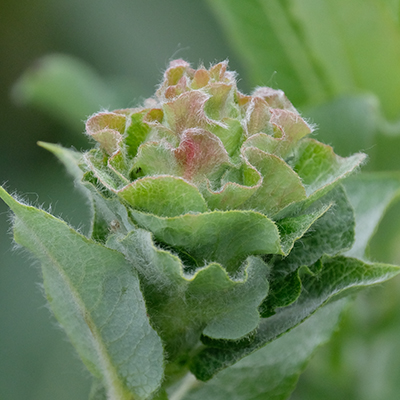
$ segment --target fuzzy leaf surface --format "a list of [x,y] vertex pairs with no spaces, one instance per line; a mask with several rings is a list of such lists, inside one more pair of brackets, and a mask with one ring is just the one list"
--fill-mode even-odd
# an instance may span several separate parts
[[137,276],[132,270],[122,254],[104,247],[85,238],[70,228],[67,224],[45,212],[22,204],[13,199],[4,189],[0,187],[0,195],[16,215],[14,226],[14,238],[17,243],[29,249],[41,262],[46,295],[54,313],[89,370],[105,385],[109,397],[123,400],[148,399],[161,383],[163,372],[163,351],[160,339],[149,323]]
[[229,339],[238,339],[256,328],[260,318],[257,308],[268,293],[268,285],[267,276],[269,268],[264,262],[256,257],[249,257],[244,272],[238,279],[232,280],[221,265],[214,263],[208,265],[193,274],[185,273],[181,260],[167,251],[159,249],[154,245],[149,232],[139,229],[120,239],[116,235],[108,240],[108,245],[121,251],[138,271],[142,279],[144,292],[148,302],[149,311],[163,336],[177,339],[180,333],[194,329],[197,333],[197,340],[202,332],[211,337]]
[[399,267],[386,264],[368,264],[356,259],[339,256],[331,258],[327,257],[323,259],[322,264],[314,267],[321,270],[315,274],[308,268],[302,278],[303,291],[297,301],[290,306],[279,309],[273,316],[262,320],[253,341],[239,349],[206,348],[199,353],[192,364],[191,370],[198,379],[206,381],[211,378],[219,371],[231,365],[265,345],[296,326],[309,317],[321,306],[336,296],[341,296],[354,290],[385,281],[396,275],[400,272]]
[[307,320],[283,336],[218,374],[212,379],[204,384],[196,386],[184,396],[182,400],[200,400],[207,399],[230,400],[286,400],[294,388],[299,375],[303,370],[309,359],[316,348],[328,340],[335,328],[344,305],[347,301],[343,300],[328,305],[317,312]]
[[323,204],[327,202],[333,205],[311,226],[310,232],[308,232],[295,243],[288,256],[282,259],[276,259],[274,265],[275,270],[286,274],[296,270],[300,266],[314,264],[323,254],[333,256],[352,247],[354,240],[355,224],[354,213],[353,209],[342,186],[338,186],[329,193],[323,198],[318,201]]
[[152,232],[158,240],[175,248],[183,250],[191,255],[199,266],[203,266],[207,262],[215,261],[222,264],[228,271],[237,268],[248,255],[263,254],[282,254],[279,241],[279,233],[275,223],[263,215],[253,211],[244,211],[234,210],[223,212],[219,211],[197,214],[187,214],[171,218],[161,218],[157,216],[131,211],[132,218],[143,228]]

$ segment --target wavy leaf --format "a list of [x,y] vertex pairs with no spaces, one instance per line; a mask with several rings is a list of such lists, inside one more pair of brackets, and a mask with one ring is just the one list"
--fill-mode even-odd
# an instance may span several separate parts
[[208,399],[231,400],[282,400],[287,399],[294,388],[300,374],[316,348],[328,340],[336,326],[341,312],[347,301],[343,300],[329,305],[318,311],[306,321],[283,336],[263,348],[239,361],[234,365],[217,374],[214,378],[204,384],[194,383],[187,391],[186,395],[182,396],[182,400],[199,400]]
[[[155,247],[149,232],[139,229],[124,237],[116,236],[109,239],[108,245],[124,253],[137,270],[142,278],[145,294],[149,293],[148,310],[163,339],[173,340],[174,344],[180,343],[180,336],[192,332],[195,342],[199,340],[201,333],[216,338],[237,339],[247,334],[256,328],[259,322],[258,306],[268,293],[268,285],[267,276],[269,268],[262,260],[255,257],[249,257],[242,274],[233,281],[221,265],[214,263],[209,264],[192,275],[186,274],[180,259],[169,252]],[[183,351],[179,347],[175,351]]]
[[274,223],[262,214],[252,211],[241,211],[235,210],[223,212],[217,211],[198,214],[187,214],[172,218],[163,218],[153,215],[142,213],[132,210],[131,215],[134,221],[143,228],[152,232],[157,240],[178,250],[182,250],[195,259],[197,266],[202,266],[209,262],[221,263],[229,272],[234,273],[240,266],[247,256],[259,254],[281,254],[278,229]]
[[319,204],[333,204],[327,212],[320,217],[312,226],[310,232],[305,235],[296,242],[291,251],[287,257],[275,260],[274,269],[286,273],[290,273],[299,267],[305,265],[310,265],[314,263],[324,254],[332,256],[344,251],[350,249],[354,242],[355,228],[354,212],[343,188],[339,186],[317,202],[313,204],[315,208]]
[[[306,319],[325,303],[339,295],[343,296],[351,291],[382,282],[400,273],[399,267],[386,264],[367,264],[359,260],[339,256],[331,258],[327,257],[323,259],[321,271],[315,274],[310,271],[302,277],[303,290],[297,301],[290,306],[279,309],[273,316],[263,319],[254,338],[247,347],[243,346],[239,349],[229,349],[207,348],[199,353],[192,362],[191,370],[198,379],[205,381],[210,379],[219,371],[231,365],[265,345],[299,324]],[[316,266],[318,270],[321,266]]]
[[239,207],[242,209],[253,209],[261,212],[269,216],[273,216],[290,204],[302,201],[307,197],[301,180],[297,174],[281,159],[274,155],[268,154],[254,147],[244,149],[244,153],[247,158],[249,163],[257,169],[263,178],[260,188],[244,203]]

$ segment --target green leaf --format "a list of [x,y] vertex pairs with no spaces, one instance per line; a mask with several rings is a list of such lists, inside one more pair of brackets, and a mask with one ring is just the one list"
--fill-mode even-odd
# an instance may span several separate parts
[[[332,203],[325,203],[312,206],[312,209],[308,210],[303,214],[294,217],[290,217],[279,220],[277,223],[281,238],[281,247],[284,254],[288,255],[292,249],[295,242],[303,236],[315,222],[318,219],[326,213],[332,205]],[[315,230],[314,226],[313,230]]]
[[[148,304],[148,311],[164,340],[171,341],[171,347],[177,342],[181,345],[179,335],[187,335],[187,332],[195,331],[194,344],[199,340],[201,332],[213,338],[237,339],[247,334],[256,328],[259,322],[258,307],[268,292],[268,285],[267,276],[269,268],[262,260],[256,257],[249,257],[242,273],[233,280],[221,265],[212,263],[197,271],[192,275],[186,274],[180,259],[167,251],[158,249],[154,245],[149,232],[139,229],[124,237],[113,236],[106,244],[124,253],[140,274]],[[183,351],[179,347],[176,351]]]
[[346,158],[342,158],[334,153],[332,147],[321,143],[313,139],[307,138],[300,142],[296,149],[297,155],[294,166],[294,170],[298,173],[305,187],[307,196],[317,196],[317,192],[324,193],[324,189],[339,181],[348,175],[365,160],[365,155],[361,153],[355,154]]
[[83,155],[83,159],[88,169],[90,169],[95,177],[99,180],[104,187],[113,192],[117,192],[119,189],[123,189],[127,184],[128,182],[126,178],[122,178],[120,174],[115,173],[110,166],[110,162],[111,158],[106,157],[102,150],[97,149],[93,149]]
[[[212,315],[219,311],[217,318],[213,318],[207,325],[203,332],[206,336],[217,339],[225,339],[236,340],[246,335],[258,327],[260,316],[257,308],[268,292],[268,282],[266,277],[268,272],[268,268],[264,262],[258,258],[250,256],[246,270],[245,284],[237,282],[235,285],[227,276],[226,272],[218,265],[210,265],[204,270],[199,272],[188,289],[187,294],[188,302],[202,302],[201,309],[201,313]],[[194,304],[193,309],[196,308]]]
[[238,119],[228,118],[224,118],[221,122],[223,124],[218,124],[210,125],[209,130],[219,138],[230,157],[237,156],[242,143],[244,139],[243,127]]
[[276,214],[290,204],[304,200],[306,196],[305,190],[300,178],[282,159],[274,155],[268,154],[254,147],[249,147],[243,151],[250,164],[254,166],[260,173],[263,177],[262,183],[253,196],[240,206],[241,209],[253,209],[261,212],[269,216]]
[[298,269],[290,273],[277,274],[270,278],[270,291],[268,296],[260,307],[260,313],[263,318],[267,318],[275,314],[275,309],[279,307],[285,307],[295,302],[301,294],[302,287],[301,280],[299,275],[300,269]]
[[13,94],[17,101],[24,103],[28,103],[45,110],[70,126],[76,131],[82,131],[82,120],[103,107],[118,106],[116,92],[98,76],[96,72],[82,61],[70,56],[58,54],[52,54],[39,59],[19,80],[13,89]]
[[351,257],[365,258],[365,253],[369,242],[376,230],[383,216],[390,204],[400,197],[400,173],[396,172],[383,172],[379,173],[366,173],[355,176],[344,182],[344,186],[348,197],[355,211],[356,226],[355,231],[355,242],[353,246],[346,254]]
[[173,148],[163,141],[159,142],[152,142],[146,142],[140,145],[138,149],[138,153],[135,159],[135,161],[132,167],[132,174],[134,178],[137,178],[145,176],[160,175],[160,174],[169,175],[182,176],[182,168],[178,163],[174,154]]
[[86,173],[84,176],[83,182],[92,203],[93,211],[93,216],[90,236],[95,240],[104,243],[109,235],[112,233],[118,232],[122,234],[126,234],[135,229],[135,227],[128,215],[128,211],[115,194],[106,190],[101,190],[97,179],[90,174],[92,173]]
[[342,186],[338,186],[313,205],[317,209],[325,204],[334,204],[326,212],[311,225],[311,230],[298,240],[294,245],[288,256],[284,258],[276,257],[274,265],[274,269],[282,272],[286,274],[296,270],[300,266],[314,264],[323,254],[333,256],[343,251],[350,249],[354,241],[355,222],[353,209]]
[[41,261],[46,296],[56,317],[64,328],[85,364],[97,379],[101,379],[107,390],[108,397],[130,400],[133,396],[138,399],[147,399],[160,386],[163,375],[163,349],[160,339],[149,323],[137,276],[122,254],[95,243],[78,234],[62,221],[42,211],[15,201],[4,189],[0,187],[0,195],[16,215],[14,223],[14,238],[17,243],[29,249]]
[[80,181],[83,176],[83,172],[79,165],[82,160],[82,153],[71,149],[67,149],[59,145],[38,141],[38,145],[54,154],[64,165],[69,173],[73,176],[76,181]]
[[115,230],[125,234],[135,228],[128,216],[127,210],[111,192],[103,193],[108,190],[100,191],[98,181],[91,173],[84,173],[80,167],[82,160],[82,154],[73,150],[67,149],[61,146],[43,142],[38,142],[39,145],[53,153],[64,165],[69,173],[75,178],[75,182],[79,184],[78,186],[84,193],[92,204],[93,216],[90,236],[96,241],[105,242],[108,235]]
[[286,400],[294,388],[298,378],[315,349],[329,339],[337,324],[341,312],[346,302],[342,300],[328,305],[322,309],[317,311],[313,316],[294,329],[263,348],[248,356],[232,366],[219,373],[211,380],[205,384],[201,384],[195,381],[187,390],[187,394],[179,398],[183,400],[200,400],[207,399],[230,400]]
[[310,56],[310,52],[295,28],[288,3],[277,0],[266,1],[254,0],[245,1],[247,6],[243,9],[243,2],[239,0],[210,0],[209,4],[215,11],[226,31],[227,38],[233,43],[239,57],[246,61],[246,65],[250,73],[253,85],[265,85],[270,83],[272,76],[279,83],[279,87],[285,91],[294,104],[314,103],[319,102],[327,98],[327,92],[314,61]]
[[136,156],[140,144],[144,142],[151,129],[147,123],[143,122],[144,112],[135,112],[130,117],[130,122],[129,126],[126,131],[126,135],[125,142],[127,146],[127,150],[130,156],[132,157]]
[[247,347],[243,346],[239,349],[230,349],[208,348],[200,352],[195,358],[191,366],[191,370],[199,380],[208,380],[219,371],[235,363],[244,357],[250,354],[299,324],[306,319],[320,307],[338,295],[342,296],[352,291],[388,280],[400,272],[399,267],[386,264],[367,264],[359,260],[340,256],[332,258],[325,257],[322,262],[322,269],[316,275],[309,270],[302,278],[303,291],[297,301],[290,306],[279,309],[273,316],[262,320],[254,338]]
[[182,250],[195,259],[198,266],[202,266],[207,263],[213,261],[222,264],[229,272],[234,273],[248,255],[265,254],[283,254],[280,246],[278,229],[272,221],[262,214],[252,211],[243,211],[233,210],[224,212],[218,211],[196,214],[187,214],[171,218],[164,218],[135,211],[129,212],[133,219],[139,226],[153,233],[157,240],[178,250]]
[[200,189],[207,203],[210,210],[218,210],[223,211],[228,210],[237,209],[257,191],[261,185],[262,181],[261,174],[247,163],[243,163],[239,166],[241,167],[228,169],[221,179],[222,186],[219,190],[213,191],[208,180],[207,184],[200,185]]
[[400,90],[400,78],[397,67],[400,63],[400,31],[399,26],[381,2],[374,0],[322,0],[317,3],[312,0],[291,0],[291,11],[302,29],[304,42],[310,49],[311,56],[317,61],[323,70],[328,83],[335,95],[353,92],[361,89],[365,91],[375,93],[378,97],[387,117],[391,119],[399,116],[400,100],[398,94]]
[[123,188],[117,192],[118,196],[127,202],[134,209],[166,217],[172,217],[191,212],[203,212],[207,211],[207,206],[204,199],[198,190],[197,187],[178,177],[168,176],[158,176],[156,177],[146,177],[135,181]]

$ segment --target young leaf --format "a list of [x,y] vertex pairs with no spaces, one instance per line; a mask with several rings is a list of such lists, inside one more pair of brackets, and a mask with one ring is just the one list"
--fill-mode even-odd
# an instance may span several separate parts
[[334,330],[346,300],[342,299],[329,305],[318,311],[307,320],[285,335],[245,358],[234,365],[219,373],[211,380],[204,384],[194,384],[185,396],[181,397],[182,400],[200,400],[207,399],[230,400],[282,400],[287,399],[293,390],[299,375],[317,347],[327,341]]
[[73,230],[62,221],[40,210],[22,204],[13,199],[4,189],[0,187],[0,195],[15,214],[14,237],[17,243],[29,249],[41,262],[46,296],[56,317],[64,328],[83,361],[96,378],[102,380],[109,397],[123,400],[146,399],[160,386],[163,375],[163,351],[160,339],[149,323],[137,276],[122,254],[90,241]]
[[327,212],[314,222],[309,231],[295,243],[292,249],[287,257],[280,259],[276,259],[274,265],[274,270],[282,272],[285,274],[289,273],[304,265],[312,265],[324,254],[332,256],[349,249],[352,245],[354,241],[354,232],[355,228],[354,213],[351,205],[342,186],[338,186],[312,206],[317,207],[318,203],[325,204],[327,203],[332,205]]
[[210,379],[219,371],[231,365],[265,345],[296,326],[309,317],[320,307],[337,296],[341,296],[354,290],[382,282],[400,273],[400,267],[384,264],[367,264],[359,260],[339,256],[331,258],[327,257],[323,259],[321,272],[314,274],[310,271],[302,278],[303,291],[297,301],[290,306],[279,309],[273,316],[263,319],[253,340],[246,346],[236,349],[205,348],[194,359],[191,366],[191,370],[198,379],[205,381]]
[[112,236],[106,244],[124,253],[140,274],[144,292],[149,301],[148,310],[164,339],[172,337],[179,342],[179,336],[184,332],[196,329],[198,342],[201,332],[211,337],[229,339],[238,339],[256,328],[260,318],[257,308],[268,293],[268,283],[267,278],[269,267],[260,259],[256,257],[249,257],[241,274],[234,279],[230,278],[225,269],[219,264],[211,263],[192,275],[186,274],[180,259],[169,252],[155,248],[149,232],[139,229],[124,237]]
[[279,241],[279,233],[275,223],[262,214],[252,211],[231,210],[233,211],[217,211],[195,214],[187,214],[171,218],[162,218],[154,215],[131,211],[130,213],[134,221],[143,228],[152,232],[157,240],[179,249],[183,250],[191,255],[199,266],[211,261],[221,263],[228,271],[233,272],[237,269],[247,256],[259,254],[282,254]]

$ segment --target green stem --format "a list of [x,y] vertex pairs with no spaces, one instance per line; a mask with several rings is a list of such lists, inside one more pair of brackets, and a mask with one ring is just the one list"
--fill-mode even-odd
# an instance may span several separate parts
[[197,381],[195,377],[189,372],[182,380],[180,385],[174,393],[170,396],[170,400],[182,400],[186,394],[187,393],[193,388],[199,385],[200,383],[201,382]]

